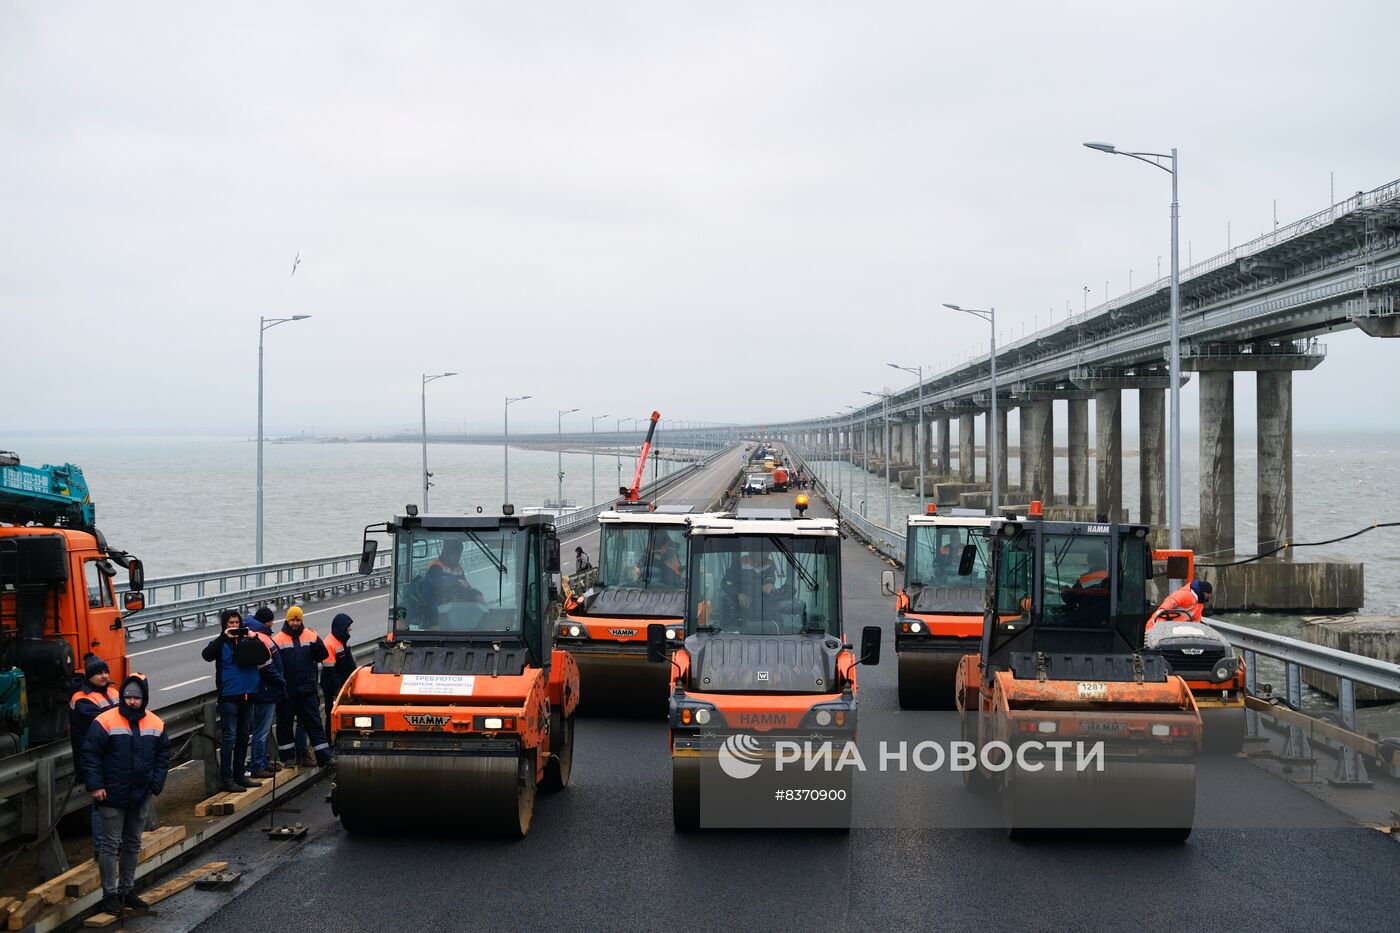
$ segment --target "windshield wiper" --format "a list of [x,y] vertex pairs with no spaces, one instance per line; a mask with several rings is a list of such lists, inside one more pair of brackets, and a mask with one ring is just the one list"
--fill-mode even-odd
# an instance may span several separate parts
[[478,548],[488,558],[498,571],[498,575],[506,575],[508,571],[505,564],[502,559],[489,549],[479,537],[471,529],[465,529],[465,533],[469,538]]
[[813,593],[818,590],[818,584],[814,575],[808,570],[802,566],[789,546],[780,538],[776,536],[770,536],[770,540],[784,555],[791,565]]

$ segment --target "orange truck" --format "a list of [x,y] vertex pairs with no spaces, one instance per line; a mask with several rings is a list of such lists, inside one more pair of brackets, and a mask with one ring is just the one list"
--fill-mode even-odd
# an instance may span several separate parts
[[698,512],[689,504],[651,506],[620,501],[615,509],[601,513],[598,570],[595,582],[583,592],[566,591],[563,618],[555,627],[555,644],[568,652],[580,669],[583,713],[660,713],[666,709],[667,672],[647,663],[647,626],[661,624],[669,649],[679,646],[683,631],[689,540],[684,533]]
[[352,673],[335,701],[331,719],[337,771],[331,794],[332,809],[349,832],[490,832],[518,838],[530,832],[537,788],[562,789],[570,780],[579,681],[577,668],[567,652],[553,649],[550,575],[559,569],[558,542],[553,526],[540,516],[515,516],[509,505],[497,516],[404,516],[366,529],[360,572],[371,573],[379,542],[370,535],[387,532],[395,549],[388,635],[377,647],[372,661]]
[[[1144,646],[1163,655],[1174,672],[1184,678],[1196,701],[1204,724],[1203,749],[1213,753],[1233,754],[1242,750],[1247,730],[1246,700],[1247,682],[1245,663],[1227,639],[1186,610],[1159,608],[1148,620]],[[1153,561],[1165,565],[1165,574],[1169,579],[1189,581],[1194,580],[1194,554],[1188,550],[1155,550],[1152,554]]]
[[[850,771],[816,771],[778,765],[779,744],[854,743],[857,717],[857,664],[878,664],[881,632],[877,625],[863,630],[859,654],[848,640],[842,615],[839,530],[836,520],[804,518],[805,496],[797,497],[798,515],[772,510],[695,516],[687,531],[691,544],[683,644],[671,654],[664,626],[655,623],[647,629],[650,660],[670,663],[669,701],[673,818],[677,831],[726,826],[781,825],[849,827],[852,785]],[[821,791],[821,799],[810,796],[770,811],[775,791]],[[763,775],[759,780],[733,781],[736,760],[743,770]],[[751,801],[729,800],[729,791],[757,794]]]
[[95,524],[95,511],[83,473],[72,464],[25,467],[12,452],[0,451],[0,689],[0,757],[66,737],[72,680],[90,653],[108,663],[114,683],[121,683],[129,671],[125,632],[113,585],[118,566],[127,570],[130,590],[123,594],[122,608],[130,613],[143,608],[144,569],[139,558],[109,546]]
[[[885,570],[880,581],[883,594],[896,597],[895,645],[898,667],[898,699],[902,709],[953,709],[957,670],[963,656],[978,654],[981,641],[986,584],[986,531],[992,520],[985,512],[955,509],[944,517],[930,503],[927,514],[907,516],[904,584],[896,590],[894,571]],[[977,556],[969,574],[959,576],[959,564],[966,544],[975,543]]]
[[[1011,837],[1046,830],[1111,830],[1168,841],[1185,840],[1194,820],[1196,761],[1203,726],[1192,691],[1160,654],[1142,649],[1150,608],[1146,591],[1154,570],[1146,525],[1042,521],[1035,506],[1028,520],[993,519],[988,527],[987,600],[980,653],[964,658],[958,668],[957,701],[964,740],[977,750],[973,767],[962,771],[969,789],[995,789],[1000,795],[1003,824]],[[975,544],[966,544],[959,569],[970,572],[978,556]]]

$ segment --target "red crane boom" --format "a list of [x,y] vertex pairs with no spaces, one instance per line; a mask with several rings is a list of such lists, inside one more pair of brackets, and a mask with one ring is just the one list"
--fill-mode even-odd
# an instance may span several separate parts
[[619,487],[619,493],[625,501],[632,502],[638,501],[640,486],[642,482],[645,466],[651,447],[657,424],[661,416],[658,411],[651,412],[649,428],[643,445],[632,485],[628,487]]

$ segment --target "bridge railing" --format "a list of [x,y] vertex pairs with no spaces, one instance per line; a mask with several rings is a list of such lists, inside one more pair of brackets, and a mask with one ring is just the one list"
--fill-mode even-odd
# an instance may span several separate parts
[[[1364,759],[1369,758],[1400,778],[1400,741],[1370,739],[1357,734],[1356,685],[1363,685],[1400,695],[1400,665],[1216,619],[1204,620],[1245,655],[1249,697],[1248,736],[1259,737],[1259,716],[1263,713],[1280,722],[1287,730],[1284,759],[1310,760],[1313,742],[1325,744],[1338,752],[1337,774],[1332,780],[1344,786],[1363,784],[1366,778]],[[902,565],[906,554],[906,536],[843,507],[839,518],[854,534],[874,547],[880,554]],[[1305,669],[1333,676],[1337,680],[1336,711],[1329,715],[1341,721],[1341,729],[1314,715],[1303,714],[1303,673]],[[1278,703],[1258,698],[1260,656],[1282,664],[1286,682],[1286,696]],[[837,499],[819,478],[815,488],[834,509]],[[816,477],[817,473],[804,463],[804,472]]]

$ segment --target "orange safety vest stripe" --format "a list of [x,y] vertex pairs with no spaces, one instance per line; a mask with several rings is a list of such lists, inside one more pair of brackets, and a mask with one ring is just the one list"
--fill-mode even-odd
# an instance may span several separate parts
[[87,698],[101,709],[105,709],[117,703],[119,698],[115,687],[108,686],[103,693],[86,690],[76,691],[70,698],[70,709],[75,707],[79,699]]
[[338,655],[345,647],[341,641],[335,636],[331,635],[322,640],[326,648],[328,653],[326,658],[321,661],[323,667],[334,667]]
[[317,633],[308,626],[304,626],[296,643],[290,634],[284,631],[279,631],[273,638],[274,643],[280,648],[307,646],[318,639]]

